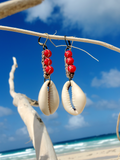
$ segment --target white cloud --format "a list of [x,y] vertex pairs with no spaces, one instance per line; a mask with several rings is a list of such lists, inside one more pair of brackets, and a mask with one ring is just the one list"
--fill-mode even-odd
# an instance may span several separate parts
[[118,87],[120,87],[120,71],[119,71],[116,69],[112,69],[108,72],[101,72],[101,79],[99,79],[96,77],[93,79],[91,85],[94,87],[100,87],[100,86],[108,88],[113,87],[113,88]]
[[97,95],[92,95],[92,98],[98,99],[98,101],[93,101],[89,98],[88,98],[86,94],[87,99],[86,106],[86,107],[90,106],[100,109],[108,108],[109,109],[119,109],[120,107],[120,99],[116,100],[117,101],[113,100],[108,100],[102,99]]
[[4,123],[2,122],[0,122],[0,127],[4,126]]
[[2,134],[2,137],[5,138],[8,136],[6,134]]
[[54,7],[54,5],[53,1],[48,0],[44,0],[44,2],[43,3],[39,5],[34,7],[27,10],[27,16],[26,21],[32,22],[33,21],[37,19],[37,18],[43,21],[43,22],[47,22],[47,19],[51,17]]
[[16,134],[19,135],[27,135],[28,134],[27,127],[25,126],[21,128],[16,131]]
[[94,97],[98,99],[98,101],[95,101],[95,102],[90,99],[87,97],[86,107],[89,106],[90,106],[100,109],[108,108],[109,109],[119,109],[120,105],[120,98],[118,101],[112,100],[99,99],[101,98],[96,95],[92,95],[93,99]]
[[51,22],[52,23],[55,21],[59,22],[59,20],[62,20],[63,27],[72,28],[77,28],[80,30],[82,30],[83,34],[93,36],[102,36],[110,34],[115,35],[119,33],[120,31],[120,23],[119,19],[120,15],[120,11],[119,7],[120,5],[120,1],[118,0],[102,0],[98,1],[94,0],[62,0],[58,1],[54,0],[44,0],[42,4],[35,7],[27,10],[27,16],[26,20],[30,22],[35,21],[33,20],[39,19],[47,23]]
[[113,109],[119,109],[120,105],[120,100],[117,101],[111,100],[110,101],[102,99],[102,100],[99,101],[95,103],[94,102],[94,106],[100,109],[106,108]]
[[87,96],[86,106],[88,106],[93,105],[93,101],[89,98]]
[[97,95],[93,94],[91,97],[96,99],[101,98]]
[[112,116],[112,118],[117,119],[118,117],[118,113],[113,113]]
[[69,119],[68,123],[65,127],[71,130],[74,129],[81,128],[89,125],[88,124],[87,121],[86,123],[83,116],[82,115],[78,115],[76,116],[71,116]]
[[12,114],[12,110],[11,109],[0,106],[0,117],[5,116]]
[[7,129],[8,129],[7,125],[9,125],[3,121],[4,122],[0,122],[0,133],[2,130],[2,132]]
[[15,138],[13,137],[9,137],[8,140],[11,141],[15,141]]

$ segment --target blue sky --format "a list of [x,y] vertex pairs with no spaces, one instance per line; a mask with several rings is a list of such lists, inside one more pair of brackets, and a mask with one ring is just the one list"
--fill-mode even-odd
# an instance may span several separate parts
[[[84,43],[76,42],[73,43],[74,46],[79,47],[87,51],[99,60],[99,63],[85,53],[76,49],[72,49],[74,61],[74,64],[77,68],[73,79],[81,88],[87,96],[87,103],[82,113],[77,116],[72,116],[64,110],[61,100],[61,93],[64,83],[68,80],[65,74],[64,61],[64,55],[65,47],[55,48],[48,40],[47,44],[48,48],[52,51],[52,55],[51,59],[54,72],[51,76],[51,78],[55,84],[59,93],[60,101],[58,110],[52,115],[48,117],[41,112],[39,108],[35,107],[36,110],[43,120],[47,128],[53,142],[56,142],[73,139],[103,134],[114,133],[116,132],[116,126],[117,118],[120,108],[120,53],[115,52],[103,47],[96,45]],[[94,39],[106,42],[120,48],[120,23],[119,19],[120,15],[120,9],[119,11],[120,2],[112,0],[100,0],[102,1],[88,0],[65,0],[58,1],[52,0],[45,0],[42,4],[27,10],[0,20],[0,25],[20,28],[34,31],[42,33],[54,34],[56,30],[58,35],[74,36],[76,37]],[[9,93],[9,88],[8,79],[12,64],[13,64],[12,57],[15,56],[17,60],[18,66],[15,73],[15,91],[19,93],[24,93],[29,97],[37,100],[39,91],[44,81],[41,60],[42,47],[38,45],[38,37],[5,31],[0,31],[0,151],[5,150],[23,147],[31,146],[32,142],[25,144],[30,140],[25,126],[17,111],[17,108],[12,103],[13,100]],[[65,44],[65,42],[53,40],[56,45],[61,44]],[[44,42],[46,39],[40,39]]]

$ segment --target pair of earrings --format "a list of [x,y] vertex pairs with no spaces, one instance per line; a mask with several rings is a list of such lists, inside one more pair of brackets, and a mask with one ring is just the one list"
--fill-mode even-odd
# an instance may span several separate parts
[[[74,60],[72,57],[72,52],[69,50],[65,52],[65,60],[66,76],[70,79],[64,85],[62,91],[62,102],[63,106],[67,112],[73,115],[77,115],[81,113],[83,110],[85,106],[86,102],[86,97],[82,90],[81,89],[72,79],[74,75],[76,68],[73,64]],[[52,54],[52,53],[50,50],[46,49],[42,51],[42,63],[44,74],[44,78],[49,80],[45,81],[40,90],[38,98],[38,102],[41,110],[47,116],[54,113],[57,109],[59,105],[59,95],[55,85],[52,80],[50,80],[50,76],[53,72],[54,70],[52,66],[51,67],[52,62],[50,58]],[[72,106],[70,100],[69,92],[68,92],[70,85],[72,88],[72,101],[74,108]]]
[[[66,82],[63,87],[62,92],[61,99],[62,97],[62,103],[65,110],[69,113],[73,115],[77,115],[81,113],[83,110],[85,106],[86,102],[86,97],[84,93],[81,89],[72,79],[74,75],[76,68],[73,64],[74,63],[74,59],[72,57],[71,47],[69,41],[69,46],[68,44],[64,55],[65,63],[66,76],[70,79]],[[43,45],[42,58],[42,64],[44,75],[44,83],[41,88],[39,93],[38,100],[39,106],[42,112],[47,116],[54,113],[57,109],[59,105],[59,95],[56,87],[52,80],[51,81],[50,76],[53,72],[54,70],[52,66],[51,67],[52,62],[50,58],[52,54],[53,53],[49,50],[48,49],[46,45],[47,39],[46,42],[44,44],[39,42],[40,38],[39,37],[38,42],[42,47]],[[71,85],[72,91],[72,102],[74,107],[72,107],[68,90],[70,90],[69,89]],[[49,80],[46,81],[46,79],[50,79]]]

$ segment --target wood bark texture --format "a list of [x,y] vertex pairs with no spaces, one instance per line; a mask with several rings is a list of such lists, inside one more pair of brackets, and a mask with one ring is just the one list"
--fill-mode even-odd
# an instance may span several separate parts
[[68,37],[66,35],[66,39],[65,36],[53,35],[48,34],[44,33],[41,33],[27,30],[16,28],[11,27],[3,26],[0,25],[0,30],[4,30],[9,31],[21,33],[30,35],[40,37],[51,39],[61,40],[65,40],[65,39],[67,40],[81,42],[94,44],[102,46],[115,51],[120,53],[120,48],[114,46],[105,42],[95,40],[82,38],[72,37],[74,36]]
[[39,4],[42,3],[43,0],[11,0],[1,3],[0,4],[0,19],[1,19],[16,13],[27,9],[34,6]]

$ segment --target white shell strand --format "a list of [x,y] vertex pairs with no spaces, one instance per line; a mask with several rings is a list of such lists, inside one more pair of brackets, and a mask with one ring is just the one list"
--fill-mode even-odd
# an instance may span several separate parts
[[[63,106],[67,112],[73,115],[77,115],[81,113],[83,110],[85,106],[86,102],[86,97],[84,93],[78,85],[72,80],[71,81],[67,81],[64,85],[62,91],[62,102]],[[72,106],[70,101],[70,97],[69,94],[68,89],[71,84],[72,90],[72,101],[74,108]]]

